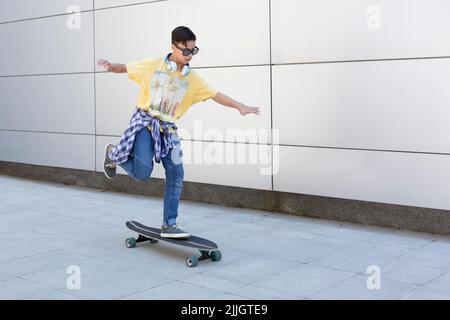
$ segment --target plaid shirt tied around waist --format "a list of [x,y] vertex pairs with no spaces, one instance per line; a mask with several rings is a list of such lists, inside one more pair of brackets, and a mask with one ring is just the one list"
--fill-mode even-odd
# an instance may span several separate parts
[[178,137],[176,133],[177,128],[174,122],[166,122],[152,116],[144,110],[136,107],[132,115],[131,119],[127,128],[123,134],[118,145],[113,148],[108,155],[117,165],[126,161],[127,161],[128,157],[131,152],[134,142],[136,134],[142,129],[146,127],[150,130],[154,143],[154,157],[156,162],[160,163],[161,158],[165,157],[169,152],[171,148],[175,148],[174,142]]

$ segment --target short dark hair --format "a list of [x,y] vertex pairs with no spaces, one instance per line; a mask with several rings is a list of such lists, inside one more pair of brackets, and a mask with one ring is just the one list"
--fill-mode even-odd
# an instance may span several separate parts
[[196,41],[196,37],[195,35],[188,27],[182,26],[177,26],[172,32],[172,43],[180,43],[180,42],[184,45],[186,45],[186,42],[192,40]]

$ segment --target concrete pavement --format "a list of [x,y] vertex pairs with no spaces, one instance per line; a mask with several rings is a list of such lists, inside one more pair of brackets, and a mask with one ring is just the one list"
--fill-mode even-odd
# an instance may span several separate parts
[[24,179],[0,175],[0,299],[450,299],[450,237],[320,220],[269,212],[181,201],[179,211],[179,225],[193,234],[210,239],[219,244],[223,257],[220,262],[204,261],[194,268],[188,268],[184,262],[185,256],[197,253],[192,249],[162,243],[154,244],[142,244],[132,249],[125,248],[124,239],[135,234],[125,227],[125,220],[136,220],[148,225],[159,227],[162,219],[162,199],[124,194]]

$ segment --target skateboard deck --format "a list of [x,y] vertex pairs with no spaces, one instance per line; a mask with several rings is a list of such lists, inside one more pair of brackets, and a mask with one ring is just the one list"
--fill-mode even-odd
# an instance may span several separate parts
[[194,248],[199,250],[202,256],[188,256],[185,262],[190,267],[195,267],[199,261],[210,259],[215,262],[221,260],[221,253],[218,249],[217,244],[209,240],[192,235],[188,238],[166,238],[160,236],[160,229],[147,226],[135,221],[127,221],[126,224],[127,228],[139,234],[138,238],[127,238],[125,243],[128,248],[132,248],[136,247],[136,244],[142,242],[158,243],[158,241],[162,241],[177,245],[179,245]]

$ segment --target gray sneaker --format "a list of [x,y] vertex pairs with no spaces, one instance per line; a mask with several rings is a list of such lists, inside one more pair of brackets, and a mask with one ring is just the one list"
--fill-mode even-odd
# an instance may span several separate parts
[[172,225],[170,226],[162,226],[160,235],[161,237],[172,238],[186,238],[190,237],[190,233],[187,232],[177,227],[177,225]]
[[104,165],[103,170],[104,168],[104,174],[105,174],[107,178],[112,179],[116,174],[116,163],[108,157],[108,154],[114,146],[113,144],[109,144],[105,146]]

